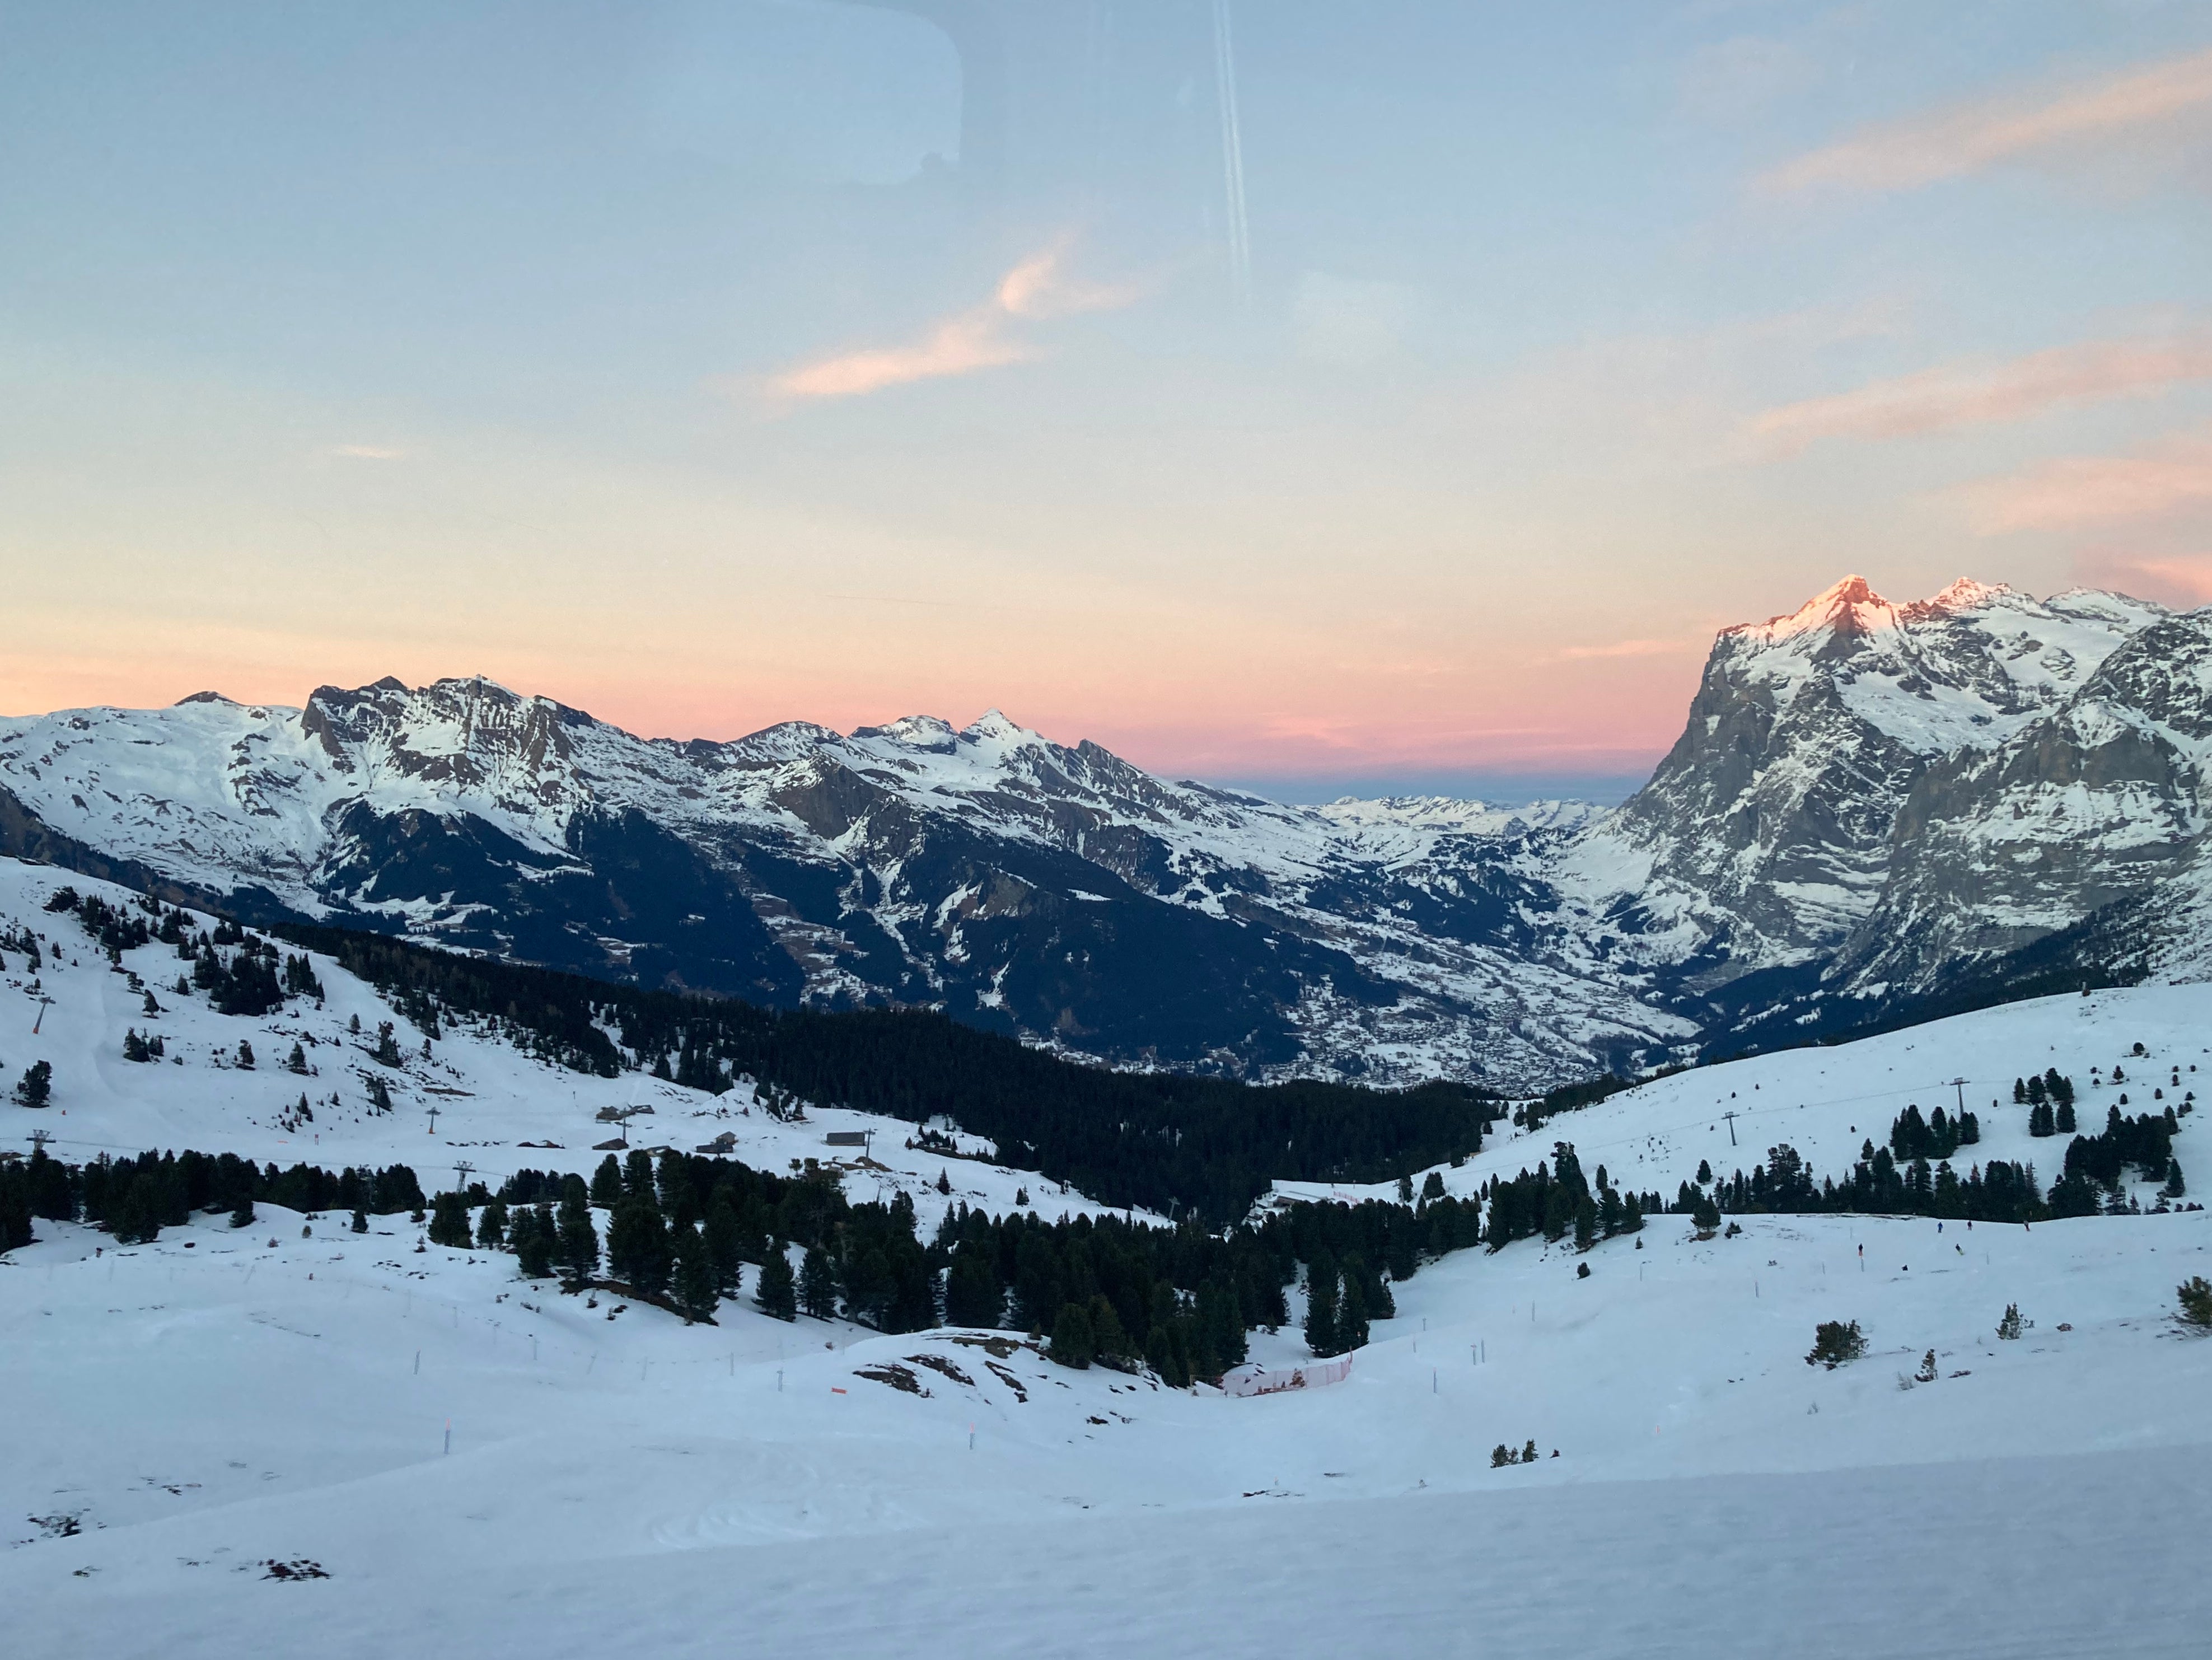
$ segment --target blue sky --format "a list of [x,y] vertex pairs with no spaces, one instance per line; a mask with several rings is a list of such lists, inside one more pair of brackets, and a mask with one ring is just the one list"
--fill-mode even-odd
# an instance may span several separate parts
[[848,726],[922,709],[963,721],[994,705],[1064,740],[1091,736],[1161,770],[1304,789],[1632,777],[1672,740],[1713,629],[1787,610],[1849,569],[1906,599],[1966,574],[2043,591],[2088,581],[2195,604],[2212,598],[2212,11],[2179,3],[1228,6],[1250,265],[1238,272],[1212,2],[441,5],[0,6],[0,555],[24,638],[0,671],[0,706],[164,701],[200,687],[293,702],[319,681],[484,672],[647,731],[726,736],[791,716]]

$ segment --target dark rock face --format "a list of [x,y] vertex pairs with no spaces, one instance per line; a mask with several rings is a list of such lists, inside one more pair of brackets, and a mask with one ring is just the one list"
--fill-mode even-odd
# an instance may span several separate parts
[[1925,992],[1958,964],[2018,951],[2111,908],[2135,901],[2142,928],[2162,932],[2161,918],[2185,915],[2199,895],[2191,873],[2205,850],[2208,752],[2212,752],[2212,617],[2197,614],[2159,621],[2131,636],[2068,699],[1990,751],[1969,750],[1933,763],[1917,781],[1897,818],[1894,860],[1887,891],[1838,957],[1838,980]]
[[1093,744],[1053,745],[994,713],[963,730],[925,716],[841,734],[794,721],[729,743],[640,739],[560,704],[476,680],[319,690],[295,712],[199,696],[167,711],[71,711],[0,729],[0,847],[258,917],[309,915],[611,977],[783,1005],[916,1004],[1103,1061],[1263,1076],[1467,1077],[1531,1087],[1711,1047],[1784,1041],[2079,978],[2187,970],[2211,954],[2212,854],[2203,842],[2212,742],[2212,620],[2094,593],[2040,599],[1966,583],[1901,606],[1849,578],[1790,616],[1719,635],[1679,740],[1643,792],[1614,812],[1419,800],[1296,808],[1146,774]]

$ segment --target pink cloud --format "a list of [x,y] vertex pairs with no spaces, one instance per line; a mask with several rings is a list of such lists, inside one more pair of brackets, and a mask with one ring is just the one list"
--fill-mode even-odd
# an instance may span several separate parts
[[1877,382],[1840,394],[1792,403],[1765,410],[1751,423],[1754,434],[1774,441],[1782,453],[1796,453],[1822,437],[1887,439],[1992,423],[2023,419],[2059,405],[2153,393],[2176,383],[2212,378],[2212,336],[2199,334],[2171,339],[2094,341],[2053,348],[2002,362],[1949,365]]
[[2212,600],[2212,556],[2143,558],[2109,553],[2089,556],[2076,561],[2076,572],[2087,584],[2155,599],[2183,608],[2191,608]]
[[1009,327],[1014,321],[1037,321],[1126,306],[1139,295],[1134,285],[1100,285],[1075,281],[1065,271],[1068,242],[1063,240],[1018,263],[1001,278],[990,301],[936,323],[921,340],[908,345],[858,350],[795,367],[770,378],[767,389],[780,398],[804,399],[849,398],[923,380],[950,378],[1033,360],[1040,351]]
[[1140,288],[1134,283],[1103,284],[1085,283],[1070,277],[1065,269],[1069,244],[1065,240],[1019,263],[1000,281],[996,295],[997,305],[1009,315],[1035,320],[1085,313],[1122,308],[1139,296]]
[[858,350],[797,367],[774,378],[771,390],[789,398],[812,398],[854,397],[921,380],[957,376],[1021,362],[1035,355],[1031,349],[1001,334],[999,313],[988,307],[940,321],[923,340],[910,345]]
[[1823,187],[1879,191],[1905,190],[1973,173],[2008,160],[2124,136],[2212,106],[2212,51],[2206,51],[2035,95],[2016,94],[1962,103],[1867,130],[1774,167],[1761,176],[1757,184],[1765,194],[1786,195]]
[[2212,431],[2173,438],[2142,456],[2061,457],[2008,477],[1982,482],[1967,489],[1976,528],[1984,533],[2071,528],[2092,524],[2162,519],[2212,502]]

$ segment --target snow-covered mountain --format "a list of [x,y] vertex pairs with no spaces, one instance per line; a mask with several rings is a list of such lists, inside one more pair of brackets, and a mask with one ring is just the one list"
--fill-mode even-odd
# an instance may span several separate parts
[[2212,617],[2078,590],[2047,599],[1961,581],[1928,601],[1894,605],[1851,576],[1791,614],[1719,635],[1681,738],[1645,788],[1617,811],[1400,799],[1303,808],[1147,774],[1090,742],[1063,747],[994,713],[963,730],[923,715],[851,733],[790,722],[727,744],[641,739],[553,702],[473,679],[316,690],[300,708],[240,706],[208,693],[163,711],[79,710],[0,724],[0,847],[264,919],[289,915],[378,927],[586,972],[782,1003],[914,1002],[1115,1064],[1397,1080],[1443,1073],[1534,1086],[1711,1043],[1847,1027],[1945,999],[1987,1000],[2065,978],[2188,973],[2211,949],[2212,878],[2200,848],[2212,727]]
[[1567,902],[1563,955],[1613,937],[1672,986],[1675,1006],[1717,1030],[1794,1022],[1850,1025],[1901,1000],[1940,998],[1962,977],[1996,993],[2042,974],[2101,979],[2179,965],[2189,953],[2188,929],[2155,952],[2116,949],[2109,928],[2065,956],[2036,949],[2056,936],[2104,921],[2114,904],[2170,908],[2202,829],[2202,734],[2212,722],[2212,682],[2197,675],[2212,618],[2104,593],[2073,591],[2046,600],[1962,580],[1928,601],[1895,605],[1850,576],[1788,617],[1723,631],[1716,642],[1683,734],[1644,790],[1563,849],[1550,873]]
[[1536,953],[1543,852],[1589,820],[1591,809],[1559,803],[1510,810],[1422,799],[1297,808],[1146,774],[1093,744],[1059,746],[994,713],[963,731],[924,716],[843,734],[793,722],[727,744],[641,739],[550,701],[458,679],[413,690],[389,680],[354,691],[321,688],[299,709],[240,706],[206,695],[165,710],[77,710],[0,727],[0,832],[9,849],[264,918],[290,914],[385,928],[563,967],[781,1003],[915,1002],[1115,1062],[1265,1073],[1571,1075],[1590,1057],[1689,1039],[1692,1026],[1620,984],[1552,965]]

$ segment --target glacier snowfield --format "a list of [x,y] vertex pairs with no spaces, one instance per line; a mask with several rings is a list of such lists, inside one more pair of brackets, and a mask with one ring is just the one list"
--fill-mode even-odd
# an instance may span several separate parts
[[[1580,1255],[1534,1240],[1423,1267],[1340,1385],[1246,1400],[1052,1365],[1014,1332],[883,1335],[839,1322],[780,1323],[725,1302],[713,1327],[519,1280],[509,1256],[427,1247],[403,1217],[375,1219],[370,1234],[264,1204],[250,1229],[204,1215],[140,1247],[67,1223],[0,1260],[0,1597],[11,1654],[381,1656],[434,1643],[475,1654],[1209,1654],[2196,1655],[2212,1650],[2201,1558],[2212,1477],[2212,1347],[2172,1323],[2175,1283],[2212,1270],[2212,1212],[2087,1219],[2020,1227],[1853,1217],[1743,1217],[1741,1235],[1699,1242],[1675,1216]],[[162,946],[125,955],[166,1006],[155,1019],[75,923],[40,910],[61,873],[0,864],[0,913],[54,939],[34,1003],[15,952],[0,975],[0,1068],[52,1061],[54,1106],[0,1109],[9,1145],[40,1127],[65,1157],[187,1146],[335,1167],[404,1159],[434,1189],[464,1160],[490,1182],[516,1168],[590,1170],[600,1106],[653,1104],[631,1139],[690,1146],[729,1131],[738,1158],[778,1169],[862,1118],[823,1112],[797,1126],[674,1085],[561,1073],[460,1027],[393,1077],[394,1112],[368,1114],[348,1022],[393,1018],[373,990],[319,961],[328,999],[249,1022],[158,991],[178,965]],[[1784,1140],[1835,1176],[1907,1104],[1975,1108],[1985,1158],[2033,1158],[2047,1186],[2064,1141],[2027,1138],[2011,1079],[2053,1064],[2080,1083],[2084,1127],[2212,1061],[2212,988],[2171,986],[2013,1006],[1849,1046],[1777,1055],[1677,1075],[1509,1138],[1443,1176],[1455,1192],[1533,1163],[1563,1139],[1624,1184],[1671,1194],[1703,1158],[1725,1174]],[[942,1168],[968,1202],[1002,1211],[1022,1185],[1048,1215],[1088,1205],[1029,1174],[905,1151],[908,1127],[876,1120],[875,1161],[847,1179],[910,1191],[933,1229]],[[1870,1354],[1833,1372],[1805,1364],[1816,1322],[1860,1321]],[[170,1059],[124,1062],[122,1031],[152,1025]],[[2174,1146],[2192,1179],[2212,1182],[2191,1113]],[[1263,1363],[1304,1354],[1290,1329],[1253,1339]],[[1534,1440],[1535,1464],[1491,1468],[1491,1448]],[[276,1066],[295,1040],[319,1070],[302,1079]],[[2016,1342],[1995,1332],[2008,1303],[2031,1323]],[[312,1126],[282,1122],[302,1091],[319,1104]]]

